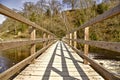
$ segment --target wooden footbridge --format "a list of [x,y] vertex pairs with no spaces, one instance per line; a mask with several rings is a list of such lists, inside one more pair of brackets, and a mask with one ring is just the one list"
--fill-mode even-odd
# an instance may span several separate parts
[[[91,26],[92,28],[92,25],[102,21],[104,20],[120,14],[120,4],[115,7],[112,9],[92,19],[81,26],[67,33],[65,37],[64,36],[60,42],[60,40],[56,38],[56,35],[41,27],[33,22],[32,22],[18,14],[6,7],[1,4],[0,5],[0,14],[2,14],[16,20],[24,23],[33,28],[30,35],[31,35],[31,39],[21,40],[1,41],[0,44],[0,50],[4,50],[21,46],[26,45],[31,45],[31,56],[28,57],[22,61],[18,63],[12,67],[0,74],[0,80],[105,80],[120,80],[120,76],[114,74],[106,69],[101,65],[96,62],[88,56],[88,51],[89,45],[91,46],[95,46],[101,48],[110,50],[120,52],[120,43],[118,42],[95,41],[90,41],[88,37],[89,37],[89,27],[87,26]],[[77,39],[77,30],[82,29],[85,28],[85,40]],[[35,32],[37,31],[34,29],[38,29],[41,30],[45,32],[43,36],[43,38],[36,38]],[[44,47],[36,52],[35,47],[35,45],[36,43],[44,43],[43,46]],[[78,44],[76,43],[80,43],[84,44],[84,50],[83,52],[77,49],[76,45]]]

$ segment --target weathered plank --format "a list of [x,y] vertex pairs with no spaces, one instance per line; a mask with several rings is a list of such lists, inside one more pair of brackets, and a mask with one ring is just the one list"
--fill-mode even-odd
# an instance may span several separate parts
[[[113,42],[99,41],[88,41],[80,39],[72,39],[70,40],[77,41],[79,43],[87,44],[93,46],[105,49],[115,51],[120,52],[120,42]],[[71,39],[65,38],[69,40]]]
[[[35,40],[30,40],[26,39],[25,41],[25,39],[17,40],[5,41],[1,41],[0,44],[0,50],[4,50],[17,47],[31,44],[43,42],[48,41],[48,39],[44,39],[40,38]],[[51,38],[50,40],[52,40]]]
[[34,80],[32,79],[39,80],[52,80],[56,79],[61,80],[104,80],[97,72],[88,65],[85,65],[81,62],[83,61],[82,58],[80,58],[78,54],[74,54],[76,53],[70,48],[68,47],[70,46],[65,45],[60,41],[59,41],[53,45],[40,56],[35,60],[34,64],[31,64],[27,67],[20,73],[19,74],[18,76],[13,79],[14,80],[27,80],[25,79]]
[[28,64],[32,62],[31,61],[37,57],[49,47],[55,42],[51,42],[50,44],[38,51],[34,54],[33,54],[27,58],[22,61],[18,63],[14,66],[4,72],[0,74],[0,80],[7,80],[16,73],[20,71],[20,70]]
[[10,9],[5,6],[1,4],[0,5],[0,14],[2,14],[16,20],[26,24],[33,27],[41,30],[46,32],[47,33],[52,34],[50,35],[56,36],[54,34],[47,30],[41,27],[33,22],[32,22],[29,20],[25,18],[19,14]]
[[90,26],[94,24],[102,21],[117,15],[120,14],[120,4],[118,5],[117,6],[113,8],[108,11],[107,11],[100,15],[90,20],[77,28],[73,30],[72,30],[68,33],[67,34],[73,33],[74,32],[80,29]]

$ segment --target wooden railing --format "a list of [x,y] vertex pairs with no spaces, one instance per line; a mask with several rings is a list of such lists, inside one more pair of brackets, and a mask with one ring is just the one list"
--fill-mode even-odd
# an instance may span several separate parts
[[25,18],[19,14],[18,14],[12,10],[8,8],[1,4],[0,5],[0,14],[2,14],[16,20],[26,24],[29,26],[31,26],[35,28],[39,29],[53,36],[54,36],[56,35],[47,30],[41,27],[33,22],[32,22],[29,20]]
[[[104,20],[116,15],[120,14],[120,3],[119,5],[112,9],[95,18],[92,19],[81,26],[73,30],[68,33],[67,34],[65,39],[64,37],[64,41],[68,40],[67,41],[68,45],[72,47],[84,60],[84,63],[87,64],[89,62],[91,66],[105,78],[105,79],[110,80],[120,80],[120,77],[117,76],[113,74],[107,70],[102,66],[97,63],[92,59],[91,60],[88,56],[89,45],[94,46],[101,48],[102,48],[115,51],[120,52],[120,43],[118,42],[114,42],[96,41],[90,41],[89,38],[89,29],[88,25],[89,26],[93,27],[91,26],[94,24]],[[22,22],[26,24],[30,27],[32,26],[32,30],[30,36],[31,34],[31,38],[26,40],[20,40],[6,41],[0,42],[0,50],[4,50],[21,46],[26,45],[32,44],[31,45],[31,56],[30,56],[24,60],[20,62],[14,66],[4,72],[0,74],[0,80],[6,80],[8,79],[18,72],[27,65],[31,63],[34,59],[47,49],[50,45],[54,43],[54,41],[47,45],[46,41],[47,42],[50,42],[50,40],[55,40],[55,35],[47,30],[41,27],[33,22],[30,21],[22,16],[18,14],[6,7],[1,4],[0,5],[0,14],[2,14],[18,21]],[[85,28],[85,40],[77,39],[77,30],[78,30],[83,28]],[[36,28],[41,30],[45,32],[43,36],[43,38],[37,39],[36,38]],[[44,47],[40,50],[36,52],[35,47],[35,43],[39,43],[37,42],[44,42]],[[84,47],[84,55],[82,51],[78,50],[76,46],[78,42],[81,43],[85,44]],[[74,39],[72,37],[72,35],[74,35]],[[74,48],[73,46],[73,42],[74,41]],[[46,37],[47,35],[48,33],[48,38]],[[68,42],[69,39],[69,44]]]
[[17,73],[19,73],[21,70],[22,69],[29,64],[37,57],[41,54],[55,42],[52,42],[46,46],[38,51],[34,54],[33,54],[22,61],[18,63],[12,67],[0,74],[0,80],[7,80]]
[[27,45],[38,43],[44,42],[48,42],[50,40],[54,40],[51,38],[52,39],[47,39],[39,38],[41,39],[31,40],[27,39],[17,40],[13,40],[9,41],[11,40],[7,41],[4,41],[0,42],[0,50],[4,50],[17,47]]
[[[109,71],[107,70],[102,66],[96,62],[92,59],[88,57],[89,51],[89,45],[92,46],[93,46],[105,49],[114,51],[119,52],[120,52],[120,42],[114,42],[98,41],[93,41],[89,40],[89,28],[92,27],[93,24],[100,22],[106,19],[108,19],[112,17],[120,14],[120,4],[118,5],[114,8],[92,19],[79,27],[73,30],[72,30],[66,34],[67,35],[63,38],[63,42],[64,41],[76,51],[84,60],[84,64],[86,64],[90,63],[91,66],[107,80],[120,80],[120,77],[115,75],[116,74],[113,74]],[[78,39],[77,38],[77,30],[79,30],[80,29],[84,29],[84,40]],[[81,51],[77,49],[76,45],[77,43],[81,43],[84,44],[84,52]],[[73,36],[74,34],[74,38],[72,38]],[[89,26],[91,27],[88,27]]]
[[[55,36],[56,38],[55,34],[54,34],[49,31],[45,29],[25,18],[19,14],[8,8],[1,4],[0,5],[0,14],[2,14],[6,16],[16,20],[23,23],[29,25],[27,26],[32,27],[32,29],[30,33],[30,37],[31,35],[30,39],[23,39],[17,40],[1,41],[0,44],[0,50],[4,50],[17,47],[25,45],[31,45],[31,50],[30,48],[31,55],[32,56],[30,56],[17,64],[9,69],[0,74],[0,80],[7,80],[18,72],[27,65],[29,64],[38,56],[43,52],[51,45],[55,42]],[[44,32],[43,37],[44,38],[37,38],[36,40],[36,29],[42,30]],[[43,48],[40,50],[36,52],[36,43],[41,43],[39,42],[43,42]]]

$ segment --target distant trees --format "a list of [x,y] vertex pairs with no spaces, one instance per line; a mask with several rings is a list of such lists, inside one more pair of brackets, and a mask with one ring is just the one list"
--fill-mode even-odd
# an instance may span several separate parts
[[98,5],[96,10],[98,14],[101,14],[108,10],[108,5],[106,3],[102,3]]
[[[51,1],[45,0],[39,0],[36,4],[29,2],[24,3],[24,6],[22,11],[16,11],[20,14],[39,25],[39,26],[44,28],[52,32],[58,36],[59,37],[64,37],[67,32],[76,27],[80,26],[90,19],[94,17],[103,13],[110,8],[113,7],[113,3],[115,4],[118,3],[113,0],[109,0],[109,2],[105,2],[108,0],[104,0],[104,2],[100,4],[97,5],[94,0],[63,0],[63,3],[60,2],[56,0],[49,0]],[[119,16],[110,20],[106,20],[106,22],[104,22],[94,25],[93,24],[94,28],[92,27],[90,28],[91,32],[90,34],[90,38],[94,40],[109,40],[113,41],[117,40],[118,42],[120,39],[120,35],[119,37],[120,32],[120,28],[118,27],[120,23],[119,22],[120,16]],[[29,37],[28,33],[29,35],[28,25],[26,25],[17,21],[7,18],[5,22],[1,25],[0,29],[0,33],[1,32],[5,33],[1,36],[0,34],[0,37],[9,38],[9,37],[14,38],[24,38]],[[69,5],[71,9],[72,10],[68,10],[64,11],[63,6],[64,5]],[[82,29],[78,31],[79,37],[79,38],[83,38],[83,31]],[[42,37],[43,32],[39,30],[37,30],[37,37]],[[110,38],[109,34],[110,35],[113,35],[114,38]],[[103,27],[105,28],[100,28]],[[116,27],[113,27],[114,26]],[[114,31],[111,31],[112,30]]]
[[76,0],[63,0],[63,3],[69,5],[71,7],[72,7],[73,10],[75,6],[75,1],[78,1]]

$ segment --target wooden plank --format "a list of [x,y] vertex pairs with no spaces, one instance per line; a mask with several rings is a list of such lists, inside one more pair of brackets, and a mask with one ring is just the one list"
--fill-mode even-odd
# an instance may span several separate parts
[[73,33],[74,32],[80,29],[90,26],[94,24],[102,21],[117,15],[120,14],[120,4],[117,5],[117,6],[113,8],[108,11],[107,11],[100,15],[90,20],[77,28],[73,30],[72,30],[68,33],[67,34]]
[[[18,40],[5,41],[1,41],[0,44],[0,50],[4,50],[17,47],[31,44],[36,43],[45,42],[43,41],[48,41],[48,39],[44,39],[40,38],[39,39],[33,40],[24,39]],[[52,40],[51,38],[50,40]]]
[[[74,41],[78,41],[76,42],[86,44],[93,46],[105,49],[113,51],[120,52],[120,42],[113,42],[99,41],[87,41],[80,39],[75,40],[77,39],[75,39],[71,39]],[[67,39],[67,38],[66,37],[66,39]],[[69,39],[68,38],[68,40],[69,40]]]
[[5,6],[1,4],[0,5],[0,14],[2,14],[16,20],[26,24],[30,26],[34,26],[33,27],[41,30],[46,32],[47,33],[52,34],[50,35],[56,36],[54,34],[43,28],[33,22],[32,22],[29,20],[25,18],[19,14],[10,9]]
[[[48,49],[47,49],[45,53],[44,53],[35,60],[34,64],[31,64],[20,73],[19,74],[18,76],[13,79],[14,80],[19,80],[24,79],[24,80],[28,79],[30,80],[35,79],[42,80],[46,79],[47,80],[52,80],[56,79],[61,80],[65,79],[66,80],[85,80],[83,79],[88,80],[104,80],[97,72],[88,65],[84,65],[83,63],[79,63],[82,62],[82,58],[79,57],[79,55],[75,54],[73,50],[66,45],[66,46],[62,43],[64,42],[59,41],[53,45]],[[78,59],[81,62],[76,62],[76,56]],[[55,77],[57,78],[52,78]],[[59,57],[58,55],[59,53]]]
[[[86,27],[84,31],[84,40],[89,40],[89,27]],[[89,45],[85,44],[84,45],[84,55],[87,56],[88,56],[89,50]],[[84,64],[88,64],[88,62],[85,58],[84,60]]]
[[[91,59],[83,54],[83,52],[79,50],[68,44],[71,48],[77,52],[79,56],[80,55],[82,58],[86,59],[95,70],[101,74],[99,75],[101,75],[107,80],[120,80],[120,77],[114,74],[113,74],[107,70],[101,65],[97,63],[97,62],[92,59]],[[67,42],[66,41],[66,43],[67,43]]]
[[50,44],[38,51],[34,54],[33,54],[27,58],[22,61],[18,63],[14,66],[4,72],[0,74],[0,80],[7,80],[16,73],[18,72],[24,67],[28,64],[34,59],[38,56],[43,52],[55,42],[51,42]]

